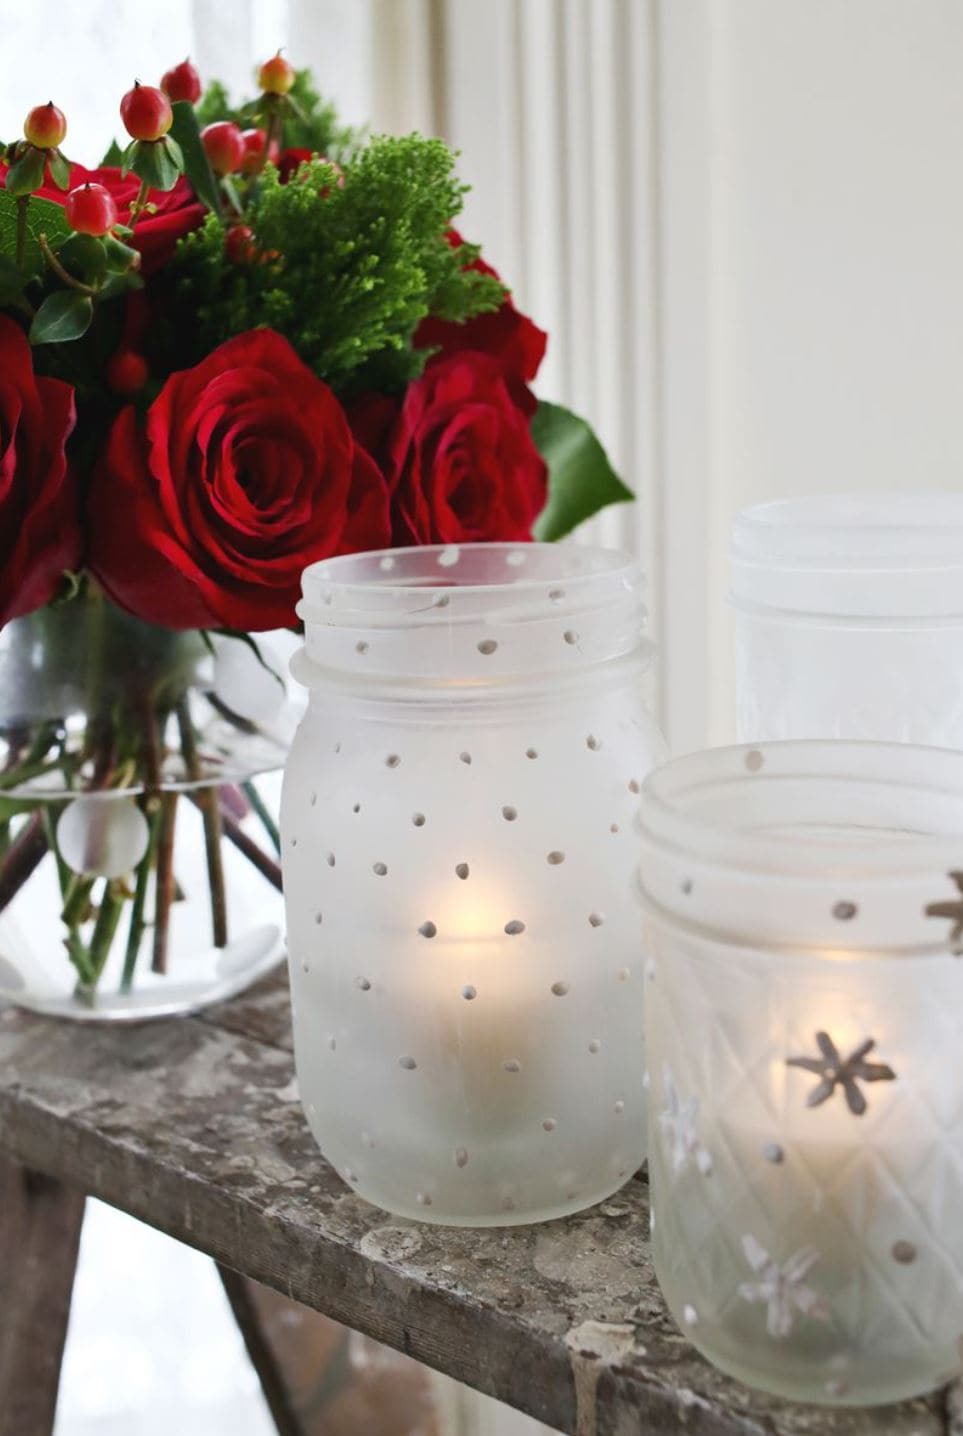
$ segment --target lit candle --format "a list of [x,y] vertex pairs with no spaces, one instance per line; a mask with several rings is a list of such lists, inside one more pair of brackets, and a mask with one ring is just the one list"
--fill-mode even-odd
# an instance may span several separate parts
[[645,1157],[645,1103],[637,1075],[642,1065],[643,984],[631,881],[635,860],[633,821],[642,776],[661,754],[661,743],[640,705],[638,681],[645,657],[636,567],[628,559],[589,551],[496,545],[357,556],[318,566],[305,577],[306,652],[296,671],[312,688],[312,701],[288,765],[283,816],[284,862],[298,1073],[306,1113],[323,1152],[354,1190],[391,1212],[472,1226],[537,1220],[579,1209],[612,1193]]
[[643,879],[650,946],[647,992],[655,1260],[667,1299],[682,1328],[713,1362],[746,1382],[801,1400],[874,1404],[930,1390],[956,1375],[961,1364],[963,1232],[963,1090],[957,1058],[963,1027],[963,965],[953,954],[953,856],[963,857],[963,754],[882,745],[789,743],[713,752],[681,760],[649,779],[643,798]]

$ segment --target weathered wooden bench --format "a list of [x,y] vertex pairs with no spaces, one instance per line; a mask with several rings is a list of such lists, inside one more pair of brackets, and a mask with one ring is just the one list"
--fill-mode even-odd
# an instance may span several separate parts
[[220,1264],[281,1431],[297,1429],[284,1415],[283,1390],[271,1390],[271,1360],[258,1361],[258,1335],[241,1278],[253,1280],[577,1436],[804,1436],[963,1436],[963,1402],[956,1388],[930,1398],[874,1411],[833,1411],[789,1405],[748,1391],[708,1367],[677,1330],[659,1293],[649,1256],[647,1186],[638,1177],[602,1207],[556,1223],[512,1229],[454,1230],[402,1222],[365,1204],[343,1185],[319,1155],[297,1102],[286,984],[279,976],[242,998],[191,1018],[131,1027],[74,1027],[7,1009],[0,1016],[0,1428],[1,1436],[49,1436],[85,1193],[96,1196],[209,1255]]

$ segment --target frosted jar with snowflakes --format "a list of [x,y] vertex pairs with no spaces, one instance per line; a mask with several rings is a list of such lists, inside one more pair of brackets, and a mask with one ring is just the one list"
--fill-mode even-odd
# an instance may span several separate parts
[[815,1402],[873,1405],[923,1393],[958,1376],[963,1362],[963,958],[963,759],[957,752],[900,745],[829,741],[725,748],[681,758],[651,775],[643,787],[641,876],[647,941],[646,996],[651,1139],[649,1162],[655,1266],[669,1306],[686,1335],[715,1364],[744,1382],[787,1397]]
[[759,504],[745,510],[735,521],[730,550],[731,602],[735,612],[737,737],[744,741],[831,737],[874,739],[963,748],[963,494],[821,495]]
[[564,1215],[608,1196],[636,1170],[645,1156],[645,1105],[640,1083],[643,987],[632,877],[638,857],[633,823],[641,780],[665,750],[642,700],[651,647],[644,635],[643,574],[626,555],[591,548],[496,544],[416,548],[338,558],[312,566],[304,575],[305,644],[293,667],[311,699],[287,766],[281,819],[297,1067],[307,1118],[325,1156],[355,1191],[388,1211],[428,1221],[469,1225],[511,1224]]

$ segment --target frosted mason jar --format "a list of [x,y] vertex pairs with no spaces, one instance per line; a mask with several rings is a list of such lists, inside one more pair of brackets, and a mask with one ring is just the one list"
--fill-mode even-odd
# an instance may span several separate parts
[[287,765],[282,808],[283,851],[297,1068],[306,1115],[323,1153],[347,1183],[373,1203],[401,1215],[443,1223],[490,1226],[557,1217],[600,1200],[624,1183],[645,1157],[645,1103],[640,1081],[643,991],[633,884],[638,844],[632,827],[642,778],[663,755],[663,742],[643,706],[642,680],[650,661],[639,567],[625,555],[587,548],[496,545],[410,549],[337,558],[310,567],[304,577],[305,644],[293,667],[311,698]]
[[761,504],[745,510],[735,521],[731,546],[731,596],[736,619],[737,736],[744,741],[827,737],[868,738],[963,748],[963,494],[886,494],[873,496],[818,496]]
[[687,1336],[715,1364],[744,1382],[787,1397],[814,1402],[876,1404],[921,1394],[958,1376],[963,1356],[963,960],[963,754],[903,745],[829,741],[720,749],[677,760],[651,775],[643,789],[641,874],[647,939],[646,1004],[651,1135],[649,1165],[655,1266],[670,1308]]

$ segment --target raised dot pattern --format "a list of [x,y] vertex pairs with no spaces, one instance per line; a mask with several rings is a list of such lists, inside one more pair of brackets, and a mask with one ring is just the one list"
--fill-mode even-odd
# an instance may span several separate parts
[[[521,1057],[507,1056],[502,1059],[501,1065],[505,1075],[516,1076],[523,1071]],[[504,922],[503,931],[509,938],[526,932],[526,922],[516,917]],[[562,848],[553,848],[544,853],[544,861],[553,868],[563,865],[567,856]],[[571,983],[559,977],[549,985],[553,998],[564,998],[571,992]],[[454,989],[466,1003],[474,1003],[478,996],[476,984],[467,982]],[[434,939],[439,933],[434,920],[426,919],[416,928],[421,938]],[[397,1058],[398,1067],[407,1072],[415,1072],[419,1065],[416,1055],[404,1054]],[[453,1148],[454,1165],[460,1169],[468,1166],[469,1154],[466,1145]],[[470,864],[462,859],[450,869],[461,882],[467,882],[471,872]],[[381,878],[389,877],[389,865],[381,859],[369,860],[371,873]],[[584,748],[591,753],[599,753],[603,742],[594,732],[584,736]],[[519,817],[515,804],[506,803],[501,806],[501,816],[506,823],[515,823]],[[624,1098],[610,1095],[608,1111],[618,1117],[625,1113]],[[493,639],[480,641],[477,645],[480,655],[489,656],[498,650],[498,643]],[[602,1051],[602,1041],[595,1036],[587,1041],[583,1050],[595,1057]],[[372,982],[367,976],[357,975],[353,983],[361,994],[372,991]],[[401,753],[389,753],[382,759],[387,768],[397,768],[403,762]],[[426,815],[419,810],[410,815],[411,826],[419,829],[426,825]],[[604,922],[604,914],[592,910],[587,918],[590,928],[600,927]],[[557,1125],[555,1117],[541,1118],[541,1126],[546,1134],[554,1133]],[[529,762],[539,758],[539,748],[531,746],[520,751]],[[841,919],[851,916],[844,901],[834,907],[834,915]],[[416,1196],[418,1205],[431,1206],[431,1194],[421,1190]],[[472,765],[472,753],[461,749],[457,757],[464,766]],[[640,782],[632,777],[625,784],[632,795],[640,792]],[[630,975],[628,967],[614,971],[619,981],[627,981]],[[515,1207],[511,1196],[502,1198],[503,1209],[509,1211]],[[337,860],[334,851],[328,851],[325,862],[334,868]],[[330,1033],[325,1040],[333,1053],[337,1047],[335,1037]],[[566,631],[565,643],[577,643],[577,633]],[[608,825],[612,834],[620,831],[620,823],[613,821]],[[362,1146],[375,1145],[365,1132],[362,1137]],[[356,815],[362,812],[362,803],[355,802],[351,811]],[[359,655],[368,649],[367,642],[358,642]],[[317,793],[311,793],[308,798],[312,806],[317,802]],[[346,1178],[356,1180],[349,1168],[343,1168]],[[314,921],[320,925],[324,919],[318,910]],[[896,1260],[906,1260],[904,1246]],[[350,855],[346,860],[350,869]]]

